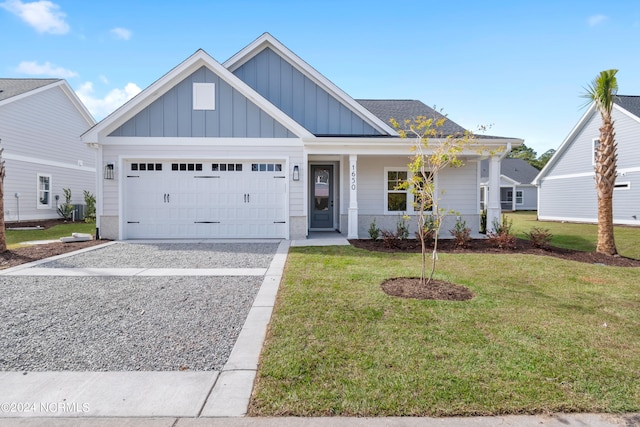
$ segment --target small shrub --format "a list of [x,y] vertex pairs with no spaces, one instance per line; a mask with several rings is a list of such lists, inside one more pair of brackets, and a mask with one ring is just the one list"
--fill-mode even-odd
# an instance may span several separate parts
[[453,229],[449,230],[449,231],[454,238],[454,246],[462,248],[466,247],[470,240],[471,228],[467,227],[466,222],[459,217],[457,217],[456,223]]
[[481,211],[480,222],[480,226],[479,231],[482,235],[487,233],[487,211],[488,210],[484,209]]
[[68,188],[64,188],[63,190],[65,197],[65,202],[57,207],[57,212],[63,219],[67,221],[72,219],[73,215],[73,205],[69,202],[71,202],[71,190]]
[[85,214],[85,222],[89,223],[96,221],[96,210],[95,208],[96,198],[93,194],[86,190],[83,190],[84,195],[84,199],[86,207]]
[[506,215],[502,215],[502,222],[497,218],[494,219],[493,224],[493,229],[488,235],[489,240],[492,245],[501,249],[515,249],[516,245],[516,237],[511,233],[512,224],[512,220],[508,219]]
[[385,230],[381,230],[381,234],[384,246],[388,248],[399,248],[399,239],[397,231]]
[[545,229],[537,227],[533,227],[526,235],[531,242],[533,246],[539,248],[543,248],[548,247],[551,240],[553,236],[550,232],[549,229]]
[[406,220],[404,216],[400,216],[398,220],[397,225],[397,230],[396,235],[399,240],[406,240],[408,237],[409,233],[409,229]]
[[374,219],[370,225],[368,231],[369,236],[372,240],[377,241],[380,236],[380,229],[377,227],[375,217]]

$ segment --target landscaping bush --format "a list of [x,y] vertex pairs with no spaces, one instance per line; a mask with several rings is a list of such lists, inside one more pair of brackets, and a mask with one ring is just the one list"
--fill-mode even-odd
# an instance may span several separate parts
[[454,239],[455,247],[458,247],[462,248],[466,247],[468,243],[471,239],[470,235],[472,230],[468,227],[467,228],[466,222],[459,217],[457,217],[456,223],[453,229],[449,230]]
[[551,234],[549,229],[545,229],[538,227],[534,227],[527,233],[525,233],[528,238],[531,242],[533,246],[539,248],[543,248],[548,247],[553,235]]
[[516,237],[511,233],[512,221],[504,214],[501,221],[497,218],[494,219],[493,224],[493,230],[488,233],[488,238],[491,244],[496,247],[502,249],[514,249],[516,246]]
[[368,232],[370,238],[375,241],[379,239],[380,233],[380,229],[377,227],[375,217],[369,227]]

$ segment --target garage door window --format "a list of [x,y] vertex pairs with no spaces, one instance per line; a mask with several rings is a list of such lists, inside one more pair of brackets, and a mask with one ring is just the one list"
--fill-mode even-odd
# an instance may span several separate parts
[[162,171],[162,164],[160,163],[132,163],[131,166],[131,171]]
[[172,163],[172,171],[202,171],[202,164],[200,163]]
[[277,164],[271,163],[253,163],[252,166],[252,171],[255,172],[281,172],[282,170],[282,164],[276,163]]
[[241,163],[213,163],[212,166],[212,171],[232,171],[241,172],[243,168]]

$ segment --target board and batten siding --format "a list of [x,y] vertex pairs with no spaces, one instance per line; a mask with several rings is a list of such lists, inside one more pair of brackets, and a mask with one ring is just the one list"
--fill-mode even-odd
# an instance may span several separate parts
[[233,72],[236,76],[313,134],[318,135],[381,135],[373,127],[330,94],[269,48],[265,49]]
[[[203,66],[175,86],[110,134],[110,136],[153,137],[215,137],[296,138],[293,134],[243,95],[207,68]],[[193,83],[215,83],[215,110],[193,110]]]
[[[575,136],[566,149],[547,172],[539,184],[539,195],[538,214],[540,219],[592,222],[597,222],[597,201],[592,160],[593,140],[599,137],[600,116],[594,113]],[[640,122],[616,109],[612,113],[615,126],[618,158],[617,163],[618,176],[615,184],[629,184],[627,188],[614,189],[613,203],[614,209],[614,223],[634,225],[640,225]]]

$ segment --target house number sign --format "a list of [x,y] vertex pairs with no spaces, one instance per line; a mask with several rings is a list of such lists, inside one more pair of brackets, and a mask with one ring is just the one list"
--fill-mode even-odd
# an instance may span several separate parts
[[351,166],[351,190],[356,190],[356,177],[357,179],[356,171],[356,167],[353,163]]

